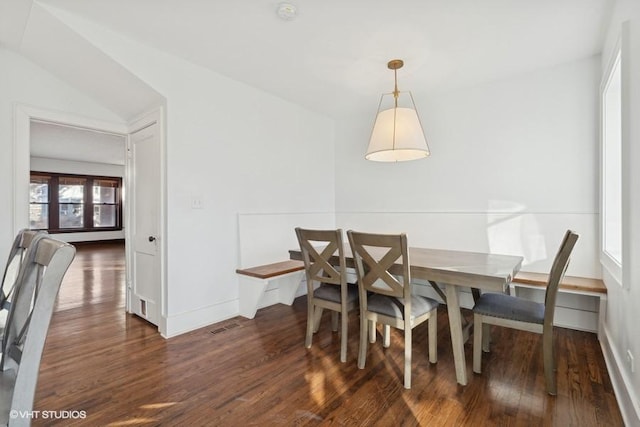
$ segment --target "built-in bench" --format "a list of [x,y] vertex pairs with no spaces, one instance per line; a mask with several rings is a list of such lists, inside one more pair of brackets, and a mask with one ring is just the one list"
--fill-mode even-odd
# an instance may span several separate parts
[[304,273],[304,262],[295,260],[285,261],[242,269],[235,269],[239,277],[239,307],[240,315],[250,319],[254,318],[258,309],[275,303],[292,304],[297,290]]
[[[604,317],[606,311],[607,289],[601,279],[577,277],[573,276],[564,276],[558,290],[559,293],[575,294],[599,298],[598,327],[598,336],[601,337]],[[513,295],[517,295],[517,288],[545,289],[548,281],[548,274],[542,273],[524,272],[522,271],[517,273],[510,284],[511,290]]]

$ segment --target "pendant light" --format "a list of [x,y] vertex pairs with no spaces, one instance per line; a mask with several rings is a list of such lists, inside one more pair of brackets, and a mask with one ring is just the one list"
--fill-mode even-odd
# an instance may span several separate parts
[[385,162],[395,162],[419,159],[429,156],[430,152],[411,92],[399,92],[397,82],[397,72],[404,64],[402,60],[396,59],[388,62],[388,68],[394,71],[395,84],[394,91],[381,96],[379,105],[368,148],[365,156],[366,160]]

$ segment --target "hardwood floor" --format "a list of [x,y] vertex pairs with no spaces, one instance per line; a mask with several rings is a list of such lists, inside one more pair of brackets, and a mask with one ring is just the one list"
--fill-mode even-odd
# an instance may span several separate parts
[[140,319],[124,313],[124,267],[122,246],[80,246],[75,260],[63,284],[45,348],[34,409],[42,411],[86,411],[85,419],[35,419],[32,425],[143,426],[337,425],[532,426],[622,426],[622,420],[595,334],[557,328],[556,333],[559,357],[557,397],[550,397],[545,392],[540,335],[499,328],[494,328],[492,353],[483,355],[483,375],[476,375],[471,372],[472,341],[465,345],[469,384],[464,388],[456,384],[446,312],[441,306],[438,317],[438,364],[429,364],[427,354],[427,324],[414,329],[412,390],[405,390],[402,385],[403,345],[401,331],[393,330],[391,348],[383,349],[380,342],[370,347],[366,367],[360,371],[356,365],[358,338],[357,314],[351,315],[348,363],[339,363],[340,336],[330,331],[330,319],[327,313],[310,351],[304,348],[306,300],[299,297],[292,306],[277,305],[260,310],[254,319],[235,318],[167,340],[160,337],[155,328]]

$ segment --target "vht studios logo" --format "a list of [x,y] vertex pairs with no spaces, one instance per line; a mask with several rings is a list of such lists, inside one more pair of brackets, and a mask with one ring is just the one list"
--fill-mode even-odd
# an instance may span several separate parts
[[57,411],[47,410],[34,410],[30,411],[22,410],[14,410],[16,409],[10,411],[10,417],[13,419],[23,418],[30,419],[86,419],[86,411],[64,410]]

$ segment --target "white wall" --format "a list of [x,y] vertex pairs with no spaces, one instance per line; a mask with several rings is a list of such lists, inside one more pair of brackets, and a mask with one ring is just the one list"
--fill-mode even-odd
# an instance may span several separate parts
[[[168,334],[201,325],[181,323],[193,311],[203,313],[202,325],[237,313],[238,282],[234,269],[239,265],[237,213],[304,212],[330,212],[334,209],[333,127],[330,121],[273,97],[204,70],[176,61],[167,61],[161,69],[168,88],[164,94],[168,101],[167,173],[168,199]],[[191,197],[202,198],[204,209],[191,210]],[[187,82],[172,79],[173,73],[191,76]],[[156,77],[160,73],[155,69],[149,69]],[[308,188],[320,188],[317,192],[309,192]],[[281,256],[286,257],[286,247]]]
[[[170,336],[233,316],[238,314],[238,280],[234,270],[239,266],[239,245],[238,214],[273,214],[280,213],[333,212],[335,196],[334,151],[334,127],[332,121],[275,97],[172,56],[155,50],[86,22],[69,22],[93,43],[160,93],[167,99],[166,129],[167,195],[167,312],[163,313],[166,335]],[[191,209],[191,201],[195,198],[202,200],[202,209]],[[272,248],[286,258],[288,247]]]
[[[56,78],[46,71],[11,51],[0,47],[0,116],[0,174],[0,238],[0,242],[11,242],[15,234],[13,213],[14,209],[13,191],[15,183],[14,178],[14,108],[16,104],[24,104],[38,107],[44,109],[54,110],[116,123],[123,123],[122,119],[82,93]],[[5,259],[9,246],[0,244],[0,259]],[[29,192],[27,187],[24,191]]]
[[524,271],[548,271],[565,229],[572,228],[581,235],[567,274],[594,277],[600,277],[597,249],[598,230],[597,91],[599,80],[599,57],[540,70],[479,86],[415,97],[432,153],[428,159],[396,164],[369,162],[363,158],[373,117],[350,118],[337,124],[336,141],[336,223],[343,228],[407,232],[412,245],[525,255]]
[[[63,173],[102,176],[117,177],[124,178],[124,166],[111,164],[75,161],[45,158],[32,156],[30,159],[32,171],[58,173]],[[124,239],[124,229],[117,231],[108,231],[81,233],[68,233],[52,234],[58,239],[68,242],[77,242]]]
[[[628,56],[623,57],[623,109],[627,108],[626,122],[623,126],[623,162],[622,166],[623,192],[623,258],[622,287],[605,268],[602,275],[608,289],[608,306],[604,330],[603,348],[618,400],[627,426],[640,425],[640,333],[637,326],[640,322],[640,197],[640,119],[640,38],[640,3],[636,0],[618,0],[608,27],[602,57],[602,70],[606,67],[614,51],[615,46],[620,36],[622,21],[629,21],[629,43]],[[627,358],[627,351],[631,352],[635,360],[635,369],[633,372]]]

